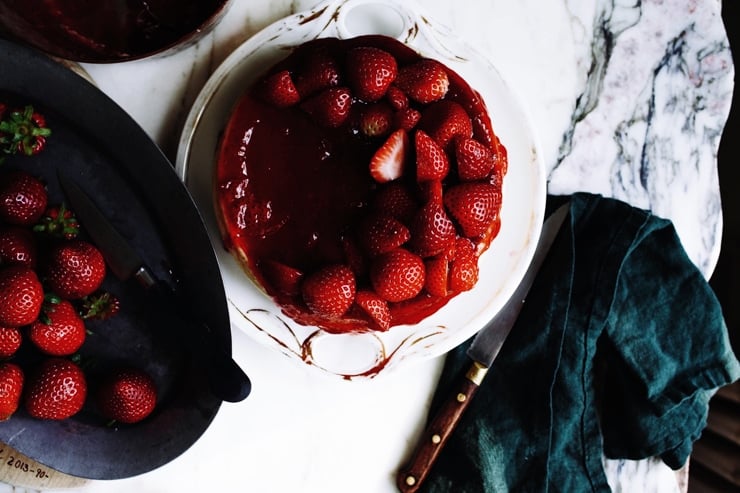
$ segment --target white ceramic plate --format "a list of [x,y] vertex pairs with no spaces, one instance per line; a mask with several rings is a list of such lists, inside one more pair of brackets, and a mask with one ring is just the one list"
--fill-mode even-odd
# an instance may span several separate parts
[[[176,167],[202,212],[217,253],[228,299],[232,325],[267,345],[305,363],[345,378],[371,377],[410,362],[441,355],[475,334],[497,313],[513,292],[530,262],[540,231],[546,196],[545,170],[536,137],[515,92],[488,61],[446,28],[430,21],[419,6],[406,0],[328,0],[309,11],[290,16],[267,27],[236,49],[211,76],[196,100],[186,122],[179,146]],[[490,113],[494,129],[508,151],[509,165],[503,188],[502,225],[500,233],[480,259],[480,280],[473,290],[458,295],[439,311],[418,324],[397,326],[384,333],[329,334],[316,327],[301,326],[283,314],[273,301],[252,283],[235,260],[223,247],[213,210],[212,175],[219,136],[228,120],[235,103],[257,76],[288,54],[292,47],[318,37],[347,38],[365,34],[384,34],[398,39],[427,57],[438,59],[462,76],[483,98]]]

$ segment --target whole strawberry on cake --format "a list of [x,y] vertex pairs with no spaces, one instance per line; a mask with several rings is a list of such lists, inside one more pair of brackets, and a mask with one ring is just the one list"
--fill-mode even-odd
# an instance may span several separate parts
[[425,57],[392,38],[372,35],[349,39],[323,38],[302,44],[259,77],[237,102],[220,141],[214,179],[215,209],[225,247],[237,258],[248,276],[298,323],[320,327],[329,332],[384,331],[401,324],[415,324],[437,311],[458,293],[472,289],[479,279],[478,260],[499,232],[503,181],[508,166],[506,150],[494,132],[484,100],[461,77],[442,62]]

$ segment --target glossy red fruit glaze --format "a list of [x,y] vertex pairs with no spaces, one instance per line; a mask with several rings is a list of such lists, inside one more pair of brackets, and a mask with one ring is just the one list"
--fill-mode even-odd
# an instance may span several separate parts
[[[357,291],[374,291],[368,268],[373,260],[361,245],[358,226],[370,212],[390,215],[408,227],[428,195],[440,196],[442,180],[434,180],[434,187],[422,186],[416,181],[413,142],[407,146],[405,169],[374,179],[369,163],[391,134],[371,138],[358,127],[356,115],[369,104],[353,94],[352,114],[344,124],[331,128],[318,125],[298,106],[280,109],[258,98],[255,89],[248,89],[235,106],[220,143],[214,179],[214,202],[225,247],[235,255],[251,278],[271,296],[286,314],[301,324],[317,325],[330,332],[343,332],[376,328],[371,316],[356,303],[341,317],[321,315],[309,310],[301,295],[289,295],[265,268],[267,259],[304,273],[305,278],[329,264],[346,264],[356,276]],[[355,47],[372,46],[391,53],[400,67],[419,61],[421,55],[394,39],[381,36],[363,36],[347,40],[325,38],[305,43],[264,73],[269,75],[286,69],[293,75],[300,93],[300,74],[310,72],[311,60],[324,59],[344,60],[347,53]],[[453,102],[468,118],[463,124],[478,141],[492,146],[495,138],[486,109],[479,95],[455,71],[447,70],[449,85],[443,101]],[[429,294],[423,287],[412,299],[388,303],[392,325],[413,324],[434,313],[454,295],[440,296]],[[419,105],[391,83],[380,103],[390,105],[394,112],[393,128],[403,121],[408,141],[415,130],[407,131],[421,121],[421,115],[430,105]],[[353,88],[341,63],[339,74],[333,75],[334,85]],[[450,172],[444,181],[444,188],[457,184],[459,179]],[[492,237],[478,239],[479,252],[485,250]],[[411,119],[401,118],[401,111],[416,117]],[[433,119],[429,117],[426,125],[433,127]]]

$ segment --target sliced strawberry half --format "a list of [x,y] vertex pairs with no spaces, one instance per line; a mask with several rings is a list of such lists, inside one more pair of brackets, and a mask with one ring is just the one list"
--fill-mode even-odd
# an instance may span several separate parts
[[426,276],[425,283],[425,289],[430,295],[442,297],[449,295],[448,284],[449,262],[443,254],[432,258],[425,259]]
[[358,237],[365,251],[371,256],[376,256],[390,251],[404,244],[410,239],[411,235],[408,228],[402,223],[391,216],[383,214],[372,214],[361,222],[358,231]]
[[456,292],[468,291],[474,287],[478,280],[479,276],[478,258],[475,252],[475,246],[469,239],[460,237],[456,240],[455,249],[455,257],[450,261],[449,282],[449,287],[451,291]]
[[370,279],[375,292],[382,298],[390,302],[399,302],[414,298],[423,289],[425,281],[425,269],[423,260],[418,256],[403,248],[399,248],[375,258],[370,269]]
[[450,167],[448,158],[445,152],[428,134],[421,130],[417,130],[414,137],[416,154],[416,177],[418,182],[444,179],[447,175]]
[[398,74],[398,67],[395,57],[384,50],[369,46],[361,46],[351,49],[347,54],[345,68],[346,77],[349,85],[355,95],[360,99],[367,102],[377,101],[383,97]]
[[403,175],[405,167],[408,144],[408,135],[405,130],[400,129],[393,132],[375,153],[371,159],[369,166],[369,170],[372,177],[377,183],[385,183],[399,178]]
[[443,200],[447,209],[460,228],[463,236],[473,238],[483,235],[491,226],[498,213],[500,207],[501,197],[497,188],[489,183],[480,182],[464,182],[449,188],[446,192]]
[[316,314],[334,317],[341,317],[354,303],[356,291],[356,282],[354,273],[348,266],[339,264],[331,264],[307,276],[302,285],[302,293],[303,299],[309,309]]
[[302,271],[279,261],[269,259],[260,263],[261,270],[267,281],[280,293],[291,296],[300,293],[300,284],[304,276]]
[[449,89],[449,78],[445,67],[440,63],[432,59],[423,59],[410,65],[405,66],[400,69],[395,83],[401,90],[405,92],[410,99],[422,104],[428,104],[443,99],[446,95]]
[[488,177],[493,169],[496,158],[491,149],[474,139],[461,137],[455,140],[455,153],[459,178],[464,181],[482,180]]
[[340,85],[341,79],[340,69],[337,62],[334,58],[327,50],[321,49],[316,49],[307,54],[300,69],[295,75],[295,86],[302,98],[306,98],[322,90]]
[[377,329],[381,331],[386,331],[390,328],[391,322],[391,315],[388,303],[374,292],[367,290],[357,291],[355,302],[370,318],[375,324]]
[[301,103],[301,108],[307,113],[320,125],[326,127],[335,128],[343,125],[349,116],[352,105],[352,95],[349,89],[345,87],[332,87],[322,91]]
[[422,207],[415,217],[410,227],[412,238],[409,243],[411,250],[423,257],[428,257],[437,255],[449,248],[450,244],[454,242],[456,235],[456,230],[454,224],[446,212],[442,204],[435,202],[429,202]]
[[412,193],[404,182],[397,180],[386,183],[378,188],[373,198],[372,206],[374,211],[391,216],[405,224],[409,224],[418,209],[419,206]]
[[410,107],[404,108],[397,111],[394,115],[393,123],[395,128],[403,129],[409,131],[416,127],[421,118],[421,113],[417,109]]
[[446,151],[450,150],[451,144],[456,137],[471,138],[473,130],[472,122],[467,112],[459,103],[446,99],[432,104],[423,111],[418,127],[423,130],[428,134]]
[[262,97],[267,103],[279,108],[285,108],[297,104],[300,100],[300,95],[292,79],[290,72],[286,70],[283,70],[266,77],[263,81],[262,86]]

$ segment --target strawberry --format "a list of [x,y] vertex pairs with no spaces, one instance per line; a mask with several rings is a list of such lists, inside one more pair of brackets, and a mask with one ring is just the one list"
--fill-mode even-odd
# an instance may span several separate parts
[[494,146],[496,159],[496,168],[500,171],[501,175],[505,175],[507,171],[508,165],[508,154],[507,150],[503,145],[497,135],[494,139]]
[[415,217],[410,227],[412,238],[410,242],[411,249],[421,257],[427,257],[434,256],[441,253],[446,249],[454,242],[456,235],[456,230],[452,221],[441,204],[436,202],[429,202],[422,207]]
[[446,207],[452,217],[460,227],[462,235],[471,238],[483,235],[491,225],[498,213],[501,201],[500,191],[488,182],[477,182],[465,182],[455,185],[447,190],[443,199]]
[[48,207],[38,222],[33,228],[33,232],[43,233],[52,237],[70,240],[78,236],[79,230],[79,223],[72,211],[66,208],[65,204]]
[[377,102],[366,105],[362,108],[359,115],[359,121],[358,126],[361,133],[369,137],[378,137],[386,135],[390,132],[393,120],[393,113],[389,105],[383,102]]
[[457,239],[455,246],[455,257],[450,261],[449,282],[449,289],[454,292],[458,292],[467,291],[473,288],[477,282],[479,276],[478,259],[475,253],[475,246],[469,239],[461,237]]
[[394,110],[399,111],[403,109],[408,108],[409,104],[408,98],[404,92],[393,84],[388,89],[385,96],[386,99]]
[[443,204],[443,195],[444,191],[442,181],[440,180],[430,180],[419,183],[419,194],[421,201],[425,203],[432,202],[438,204]]
[[334,128],[341,126],[347,119],[350,114],[352,103],[352,96],[350,91],[345,87],[331,87],[320,92],[301,103],[301,108],[308,114],[320,125],[325,127]]
[[386,331],[390,328],[391,320],[391,314],[387,302],[372,291],[367,290],[357,291],[355,302],[370,318],[376,326],[376,330]]
[[157,404],[157,387],[152,377],[146,372],[137,368],[120,368],[105,377],[95,395],[95,400],[101,414],[108,419],[123,423],[131,424],[141,421],[151,414]]
[[36,266],[37,254],[36,243],[31,231],[25,228],[17,226],[9,226],[0,229],[0,265],[18,264],[27,266],[32,268]]
[[416,177],[418,182],[444,179],[447,175],[449,171],[449,161],[445,152],[428,134],[421,130],[417,130],[414,137],[416,154]]
[[60,300],[56,303],[45,304],[44,315],[30,325],[28,332],[28,336],[31,341],[41,352],[53,356],[65,356],[74,354],[84,343],[86,336],[86,330],[83,320],[69,301]]
[[29,105],[21,109],[15,110],[4,116],[0,124],[0,150],[6,154],[14,154],[18,152],[28,156],[37,154],[45,148],[46,138],[51,135],[51,131],[46,125],[45,117]]
[[403,67],[399,69],[398,76],[395,83],[410,99],[422,104],[428,104],[443,99],[447,94],[449,87],[449,78],[444,66],[435,60],[429,59],[423,59],[411,64]]
[[0,358],[5,359],[12,357],[20,347],[22,343],[22,335],[20,331],[17,327],[4,327],[0,326]]
[[473,138],[461,138],[455,139],[455,153],[457,164],[459,178],[463,181],[468,181],[481,180],[486,178],[490,175],[496,161],[496,157],[490,149]]
[[398,302],[414,298],[423,289],[425,281],[425,270],[423,260],[418,256],[403,248],[398,248],[375,258],[370,266],[370,281],[377,295],[388,302]]
[[388,215],[382,214],[372,214],[360,223],[358,230],[358,238],[365,251],[372,257],[392,250],[402,245],[408,241],[411,235],[408,228],[396,219]]
[[365,275],[367,271],[367,258],[358,244],[357,240],[352,236],[346,235],[342,235],[340,241],[344,258],[344,263],[349,266],[353,273],[358,277]]
[[345,69],[348,83],[356,97],[366,102],[373,102],[382,98],[398,74],[398,68],[396,60],[390,53],[375,47],[361,46],[351,49],[347,54]]
[[0,269],[0,309],[0,326],[13,327],[18,327],[29,324],[37,318],[40,312],[44,297],[43,288],[36,274],[31,268],[21,265],[10,265]]
[[394,128],[404,129],[408,132],[414,128],[421,119],[421,114],[418,110],[408,107],[399,110],[394,114],[393,123]]
[[404,173],[408,143],[408,135],[405,130],[400,129],[393,132],[384,143],[376,151],[370,161],[369,170],[372,177],[377,183],[385,183],[401,177]]
[[103,291],[99,291],[86,296],[81,299],[81,304],[79,313],[83,320],[91,319],[94,320],[106,320],[116,315],[120,310],[120,302],[118,298],[109,292]]
[[267,76],[262,82],[261,93],[263,100],[269,104],[278,108],[285,108],[297,104],[300,100],[300,96],[298,91],[295,86],[290,74],[286,69]]
[[449,261],[444,255],[441,255],[425,259],[425,267],[426,271],[425,288],[430,295],[442,297],[449,294],[448,287],[448,277]]
[[471,137],[473,131],[472,122],[469,116],[463,107],[456,102],[446,99],[432,104],[423,111],[418,126],[428,134],[445,150],[449,151],[454,139],[459,136],[465,138]]
[[330,87],[340,86],[341,76],[337,62],[327,50],[317,49],[307,53],[299,70],[296,71],[295,80],[295,85],[301,97],[305,98]]
[[311,311],[317,314],[340,317],[350,308],[354,301],[356,290],[355,275],[348,266],[339,264],[331,264],[323,267],[319,270],[307,276],[302,285],[303,300]]
[[394,180],[383,185],[378,188],[372,200],[372,207],[374,211],[391,216],[405,224],[409,223],[418,209],[418,205],[412,194],[404,183],[398,180]]
[[268,259],[260,263],[260,268],[262,273],[267,281],[277,292],[291,296],[298,294],[300,291],[300,284],[305,274],[300,270],[275,260]]
[[10,224],[23,225],[31,225],[37,222],[44,212],[47,206],[48,198],[45,186],[39,179],[24,171],[14,171],[4,174],[0,179],[0,220]]
[[50,250],[46,273],[46,280],[51,290],[64,299],[79,299],[95,292],[100,286],[106,274],[105,260],[99,250],[92,244],[83,240],[73,240],[56,244]]
[[71,417],[80,411],[84,405],[87,394],[87,382],[84,374],[78,365],[67,359],[55,357],[43,361],[29,379],[23,399],[24,406],[29,415],[35,418],[55,420],[61,420]]
[[5,421],[13,415],[19,406],[24,382],[24,375],[22,370],[18,365],[8,362],[0,363],[0,421]]

